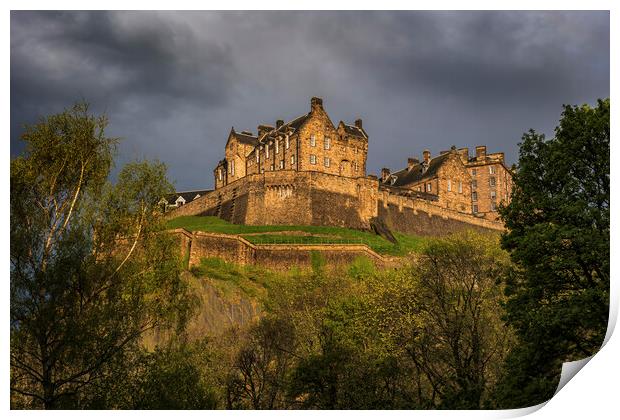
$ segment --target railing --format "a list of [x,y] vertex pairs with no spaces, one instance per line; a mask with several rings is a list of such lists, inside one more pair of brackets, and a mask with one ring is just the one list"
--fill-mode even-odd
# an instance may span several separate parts
[[335,238],[311,236],[292,236],[288,237],[284,236],[271,236],[249,235],[239,235],[249,242],[256,245],[264,245],[268,244],[277,245],[283,244],[316,245],[331,245],[335,244],[350,245],[364,245],[371,247],[369,241],[359,238]]

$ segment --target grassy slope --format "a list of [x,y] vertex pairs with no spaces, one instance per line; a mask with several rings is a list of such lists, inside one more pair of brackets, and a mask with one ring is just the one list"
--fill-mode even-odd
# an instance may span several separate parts
[[[183,216],[168,221],[168,228],[184,228],[189,231],[199,231],[240,235],[250,242],[258,244],[265,243],[364,243],[379,253],[391,255],[405,255],[410,252],[419,251],[424,245],[427,239],[417,236],[394,233],[399,243],[395,245],[374,233],[345,228],[321,226],[284,226],[280,225],[262,226],[236,225],[212,216]],[[330,235],[328,236],[309,236],[276,234],[271,232],[285,232],[288,231],[299,231],[315,235]],[[268,233],[263,235],[245,235],[243,234]]]

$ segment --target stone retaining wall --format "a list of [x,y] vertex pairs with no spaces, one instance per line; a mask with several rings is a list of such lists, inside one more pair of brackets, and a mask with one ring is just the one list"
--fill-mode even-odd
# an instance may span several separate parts
[[364,244],[253,244],[239,236],[214,233],[198,232],[191,233],[183,229],[176,229],[168,232],[179,237],[181,246],[186,246],[189,255],[188,268],[199,263],[202,258],[220,258],[228,262],[239,264],[255,264],[278,270],[287,270],[294,266],[303,267],[311,266],[313,253],[319,253],[328,266],[340,266],[349,264],[359,257],[365,257],[371,260],[379,267],[395,266],[399,259],[382,256]]

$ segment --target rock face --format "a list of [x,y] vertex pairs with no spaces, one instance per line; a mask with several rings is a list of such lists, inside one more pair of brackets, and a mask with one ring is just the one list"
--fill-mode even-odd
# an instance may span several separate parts
[[217,335],[233,327],[243,326],[257,320],[261,314],[261,308],[257,299],[232,293],[228,296],[220,289],[214,285],[214,281],[203,278],[196,278],[187,274],[188,281],[194,289],[199,299],[199,304],[197,312],[189,324],[187,330],[189,336],[193,338],[197,338],[209,335]]

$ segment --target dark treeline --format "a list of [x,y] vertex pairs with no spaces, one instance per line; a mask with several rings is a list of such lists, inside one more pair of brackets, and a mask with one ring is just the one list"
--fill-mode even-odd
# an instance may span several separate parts
[[[318,255],[309,271],[270,277],[260,321],[210,337],[192,338],[185,331],[198,302],[183,275],[174,242],[161,233],[163,222],[156,208],[160,197],[171,191],[162,163],[135,162],[122,169],[115,185],[108,181],[116,140],[105,137],[106,119],[90,115],[83,103],[25,129],[26,152],[11,163],[11,408],[153,409],[448,409],[513,408],[537,404],[551,398],[557,385],[562,362],[586,357],[598,351],[606,332],[609,298],[609,99],[592,106],[566,106],[553,140],[531,131],[523,136],[511,205],[500,209],[508,230],[502,237],[468,232],[429,241],[424,250],[397,269],[378,271],[365,259],[339,269],[327,269]],[[145,338],[155,332],[160,338],[156,347],[147,346]]]

